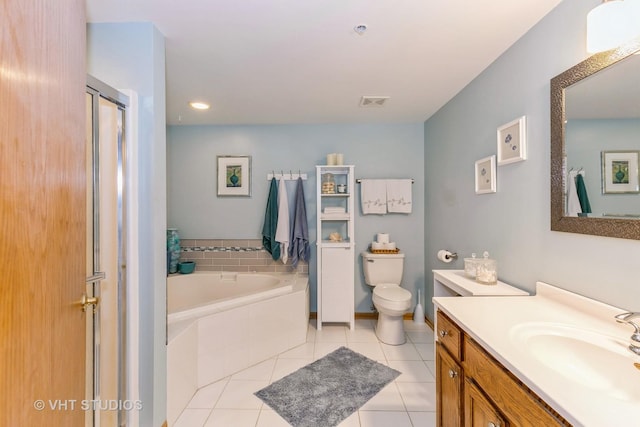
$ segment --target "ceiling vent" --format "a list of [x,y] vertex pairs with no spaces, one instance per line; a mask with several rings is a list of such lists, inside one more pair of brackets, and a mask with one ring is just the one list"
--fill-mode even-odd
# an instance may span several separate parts
[[385,103],[391,98],[388,96],[364,96],[361,98],[360,105],[362,107],[381,107],[385,105]]

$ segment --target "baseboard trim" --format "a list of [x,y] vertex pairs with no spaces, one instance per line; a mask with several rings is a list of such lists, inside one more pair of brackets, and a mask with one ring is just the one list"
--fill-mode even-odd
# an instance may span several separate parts
[[[355,319],[366,319],[377,320],[379,314],[375,312],[355,312]],[[402,316],[404,320],[412,320],[414,315],[410,313],[406,313]],[[430,319],[425,316],[425,323],[433,330],[433,324]],[[310,312],[310,319],[317,319],[317,312]]]

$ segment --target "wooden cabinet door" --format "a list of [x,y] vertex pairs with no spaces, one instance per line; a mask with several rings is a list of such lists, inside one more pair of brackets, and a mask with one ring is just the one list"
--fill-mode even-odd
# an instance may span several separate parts
[[464,422],[465,427],[506,427],[509,425],[499,412],[470,379],[467,378],[464,389]]
[[462,369],[458,362],[453,358],[438,341],[436,344],[436,385],[437,391],[436,395],[437,419],[437,425],[441,427],[461,427],[463,418],[462,405],[463,374]]

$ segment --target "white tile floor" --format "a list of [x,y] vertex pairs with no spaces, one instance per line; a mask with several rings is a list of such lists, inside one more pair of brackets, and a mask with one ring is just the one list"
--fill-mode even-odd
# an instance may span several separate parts
[[343,427],[435,427],[435,372],[433,331],[425,325],[417,325],[410,321],[405,321],[405,331],[408,339],[406,345],[392,346],[380,343],[374,333],[375,320],[357,320],[355,330],[351,331],[345,326],[324,325],[321,331],[317,331],[315,319],[310,321],[306,343],[217,382],[199,389],[177,421],[174,427],[285,427],[289,424],[260,400],[253,393],[338,348],[345,346],[370,358],[402,372],[400,376],[338,426]]

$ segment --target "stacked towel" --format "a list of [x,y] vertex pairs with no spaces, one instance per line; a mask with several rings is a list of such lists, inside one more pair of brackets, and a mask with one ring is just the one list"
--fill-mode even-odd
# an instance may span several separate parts
[[295,208],[293,222],[292,232],[290,241],[291,245],[289,251],[292,260],[292,264],[295,268],[300,260],[308,261],[310,256],[310,251],[306,207],[304,197],[303,182],[301,178],[298,178],[295,203]]
[[386,183],[387,211],[391,213],[411,213],[412,209],[412,181],[409,179],[388,179]]
[[361,179],[361,205],[363,214],[387,214],[387,189],[386,180],[374,179]]
[[263,246],[267,252],[271,254],[273,259],[276,260],[280,258],[280,245],[275,238],[278,219],[278,208],[277,204],[278,194],[276,180],[274,177],[271,181],[266,210],[265,213],[265,218],[262,232],[263,238]]
[[286,264],[288,259],[289,241],[290,235],[290,224],[289,211],[288,198],[285,181],[286,180],[280,178],[278,192],[278,214],[277,225],[275,235],[275,239],[280,245],[281,259],[284,264]]

